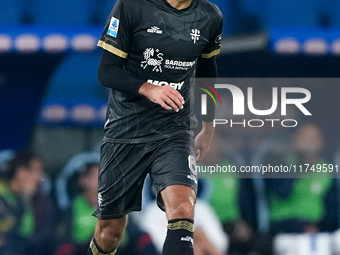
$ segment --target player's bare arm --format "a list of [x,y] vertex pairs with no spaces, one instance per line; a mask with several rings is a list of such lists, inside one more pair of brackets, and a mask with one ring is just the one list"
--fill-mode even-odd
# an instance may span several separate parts
[[199,162],[203,160],[203,159],[206,155],[208,151],[214,134],[215,128],[213,125],[213,122],[204,122],[203,120],[202,125],[202,129],[195,139],[195,151],[197,162]]
[[164,109],[169,110],[174,110],[177,112],[181,109],[183,109],[183,106],[185,102],[183,97],[182,96],[178,91],[173,88],[169,86],[155,86],[151,84],[147,83],[144,83],[139,89],[139,94],[146,96],[149,100],[163,107]]
[[[209,110],[208,115],[202,117],[202,129],[195,139],[195,150],[196,158],[197,162],[201,162],[206,155],[208,151],[214,134],[215,128],[212,121],[214,118],[215,112],[215,108],[213,102],[209,101],[208,104],[209,104],[208,108]],[[215,78],[218,74],[217,70],[216,57],[206,59],[204,58],[199,58],[197,62],[196,76],[200,78]]]

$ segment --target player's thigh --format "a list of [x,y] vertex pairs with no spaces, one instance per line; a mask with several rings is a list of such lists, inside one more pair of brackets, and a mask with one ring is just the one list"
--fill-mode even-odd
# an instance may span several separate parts
[[94,215],[95,216],[100,219],[114,219],[122,217],[132,211],[137,211],[141,210],[141,196],[145,177],[147,174],[147,164],[144,159],[146,152],[145,146],[138,144],[119,144],[109,143],[105,142],[101,149],[101,157],[98,187],[98,207]]
[[154,154],[154,159],[151,167],[150,174],[157,197],[157,205],[164,211],[165,207],[161,192],[168,187],[176,185],[177,186],[183,186],[180,188],[170,188],[169,191],[173,191],[175,192],[168,192],[164,193],[168,197],[167,193],[169,193],[169,201],[172,201],[172,197],[176,196],[180,196],[181,191],[188,190],[188,192],[182,193],[183,199],[187,198],[193,194],[196,196],[197,188],[197,175],[195,167],[194,148],[193,139],[187,135],[183,137],[173,138],[163,141],[161,145]]

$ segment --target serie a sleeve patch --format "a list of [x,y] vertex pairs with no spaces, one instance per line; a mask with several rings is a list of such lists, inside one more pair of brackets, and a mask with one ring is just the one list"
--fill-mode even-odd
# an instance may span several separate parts
[[111,18],[111,19],[107,33],[108,35],[113,37],[116,38],[117,38],[119,26],[119,19],[118,19],[114,17]]

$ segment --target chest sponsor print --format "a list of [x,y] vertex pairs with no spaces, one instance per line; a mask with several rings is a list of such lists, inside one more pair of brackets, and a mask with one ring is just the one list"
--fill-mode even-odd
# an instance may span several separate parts
[[158,72],[162,73],[163,72],[162,67],[163,57],[163,53],[159,52],[159,49],[149,48],[147,48],[143,53],[144,60],[141,63],[141,67],[144,69],[151,67],[153,72]]

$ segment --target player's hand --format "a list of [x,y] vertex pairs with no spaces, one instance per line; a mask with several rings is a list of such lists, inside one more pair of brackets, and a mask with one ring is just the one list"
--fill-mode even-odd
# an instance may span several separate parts
[[183,109],[184,99],[180,93],[176,90],[173,88],[169,86],[156,86],[149,83],[144,83],[140,88],[138,92],[140,94],[145,96],[151,101],[163,107],[164,109],[169,110],[174,110],[177,112],[181,109]]
[[206,155],[209,149],[214,133],[215,128],[213,126],[213,122],[202,122],[202,129],[200,133],[196,136],[195,143],[195,153],[197,162],[201,162],[204,158]]

